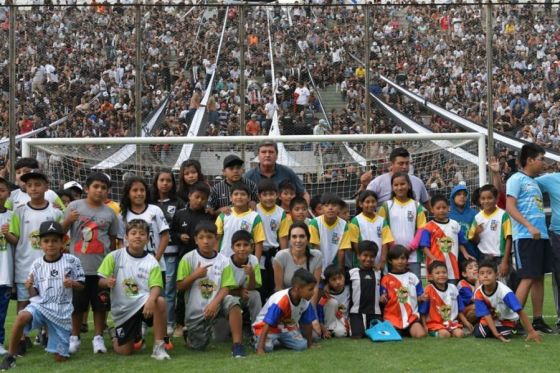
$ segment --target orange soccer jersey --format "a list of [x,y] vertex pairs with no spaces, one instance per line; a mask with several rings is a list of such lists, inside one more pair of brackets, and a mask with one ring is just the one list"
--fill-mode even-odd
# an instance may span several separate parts
[[417,297],[424,293],[420,280],[412,272],[407,272],[402,274],[389,273],[382,278],[381,283],[381,294],[387,294],[387,302],[385,306],[383,316],[385,320],[390,322],[396,329],[406,329],[415,322],[419,321],[418,304]]
[[[456,280],[460,279],[460,273],[458,263],[459,245],[465,245],[466,241],[465,236],[459,224],[455,220],[449,219],[448,223],[440,223],[433,220],[429,222],[424,226],[419,246],[423,248],[427,248],[436,259],[445,263],[448,271],[450,280]],[[426,256],[426,267],[428,267],[432,261]]]
[[458,314],[463,311],[463,303],[460,297],[457,288],[452,284],[447,284],[445,290],[440,290],[435,285],[431,284],[425,288],[425,294],[428,299],[420,305],[420,313],[427,316],[426,323],[429,331],[435,331],[443,329],[452,330],[463,326],[457,320]]

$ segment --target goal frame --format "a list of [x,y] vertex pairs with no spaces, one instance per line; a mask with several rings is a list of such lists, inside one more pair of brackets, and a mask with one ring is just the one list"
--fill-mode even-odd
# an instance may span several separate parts
[[328,142],[339,143],[348,142],[352,143],[378,141],[412,141],[465,140],[477,141],[478,147],[478,154],[474,155],[478,158],[479,184],[481,186],[487,183],[487,172],[486,139],[484,134],[478,133],[448,133],[410,134],[372,134],[350,135],[294,135],[272,136],[240,136],[214,137],[208,136],[186,137],[113,137],[91,138],[30,138],[22,139],[22,157],[31,157],[33,146],[64,145],[124,145],[133,144],[137,145],[164,144],[241,144],[256,144],[265,142],[284,143],[319,142]]

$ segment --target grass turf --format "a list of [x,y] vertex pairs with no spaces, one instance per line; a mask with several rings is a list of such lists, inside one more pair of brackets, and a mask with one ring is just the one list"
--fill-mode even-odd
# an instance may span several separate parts
[[[121,372],[147,371],[152,372],[169,372],[184,369],[197,372],[236,371],[279,371],[283,370],[308,371],[319,371],[324,370],[329,372],[370,370],[423,372],[434,371],[442,372],[449,371],[505,371],[530,372],[553,371],[560,363],[560,335],[543,336],[543,343],[525,342],[522,337],[515,337],[511,343],[506,344],[493,340],[484,341],[469,337],[462,339],[442,340],[431,337],[420,340],[406,339],[402,342],[375,344],[367,340],[338,339],[321,342],[319,346],[308,351],[299,353],[280,349],[263,357],[257,356],[248,348],[249,355],[243,359],[230,358],[230,343],[212,343],[204,353],[185,349],[182,339],[174,339],[175,349],[170,352],[172,360],[160,362],[151,359],[152,336],[148,336],[146,350],[129,357],[118,356],[112,352],[102,355],[93,355],[91,346],[92,332],[82,335],[81,350],[66,363],[57,363],[38,346],[34,346],[24,357],[18,358],[16,370],[28,372],[50,371],[63,372],[101,372],[106,373],[110,370]],[[546,319],[551,325],[556,322],[549,276],[546,280],[545,301],[545,314],[550,316]],[[7,342],[15,315],[15,305],[12,301],[6,325]],[[109,338],[105,337],[107,347],[110,347]],[[531,315],[530,303],[527,310]]]

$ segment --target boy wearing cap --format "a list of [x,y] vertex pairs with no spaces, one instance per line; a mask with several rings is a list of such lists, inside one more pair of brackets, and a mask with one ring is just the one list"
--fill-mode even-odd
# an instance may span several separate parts
[[108,253],[116,248],[116,238],[119,231],[119,220],[112,209],[105,204],[110,186],[110,180],[102,173],[93,173],[87,177],[85,191],[87,195],[85,199],[80,199],[70,203],[65,212],[65,217],[70,223],[70,252],[79,258],[83,266],[85,274],[85,286],[83,290],[74,292],[74,313],[72,317],[72,334],[70,338],[70,353],[75,353],[80,345],[79,335],[84,313],[88,310],[90,303],[93,311],[95,332],[92,344],[94,353],[103,353],[107,352],[102,336],[105,325],[106,312],[110,309],[109,293],[99,289],[97,271],[104,258]]
[[72,303],[72,290],[83,287],[84,275],[79,259],[72,255],[63,253],[64,245],[63,241],[64,233],[62,226],[56,221],[45,221],[40,224],[38,235],[43,256],[34,260],[26,276],[25,287],[32,299],[32,303],[19,313],[13,326],[10,338],[9,351],[0,366],[0,370],[5,370],[15,367],[15,358],[18,353],[18,345],[23,336],[24,328],[31,322],[31,329],[48,328],[48,340],[46,351],[53,354],[56,361],[66,361],[69,356],[69,341],[73,308]]
[[[16,208],[9,226],[9,233],[15,236],[17,240],[14,257],[14,279],[18,304],[17,305],[18,312],[25,308],[29,302],[29,293],[25,285],[28,278],[29,269],[35,260],[41,258],[40,242],[39,237],[39,228],[42,222],[49,221],[61,222],[63,217],[63,212],[45,199],[45,194],[48,189],[48,181],[47,176],[37,169],[20,176],[20,181],[25,184],[26,193],[30,196],[30,201]],[[25,353],[26,345],[24,342],[20,347],[20,353]],[[63,226],[67,227],[72,223],[64,221]]]
[[[26,191],[25,182],[21,181],[21,176],[28,173],[33,170],[39,168],[39,164],[37,160],[33,158],[21,158],[14,164],[16,183],[19,187],[19,189],[13,190],[9,198],[5,203],[5,207],[10,210],[15,211],[20,206],[29,202],[30,198]],[[45,193],[45,197],[53,206],[64,209],[64,204],[57,194],[49,188]]]
[[68,191],[72,194],[73,198],[73,200],[77,200],[82,198],[83,188],[77,181],[69,181],[63,185],[63,190]]
[[223,163],[223,173],[225,178],[226,179],[216,184],[212,188],[208,204],[213,215],[217,216],[221,213],[228,214],[231,212],[230,187],[234,184],[240,182],[248,186],[250,190],[250,199],[251,197],[250,207],[254,209],[258,200],[258,190],[256,184],[243,176],[243,169],[244,161],[236,155],[231,154],[226,156]]

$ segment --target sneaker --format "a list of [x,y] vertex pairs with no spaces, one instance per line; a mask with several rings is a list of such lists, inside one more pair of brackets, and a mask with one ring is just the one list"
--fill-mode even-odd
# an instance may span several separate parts
[[0,344],[0,356],[3,356],[7,354],[8,352],[4,347],[4,346]]
[[236,343],[232,345],[232,357],[237,358],[242,358],[246,356],[245,350],[244,346],[240,343]]
[[165,342],[161,341],[154,345],[153,353],[152,353],[151,357],[157,360],[165,360],[170,359],[170,357],[166,351],[164,347],[164,343]]
[[546,334],[550,334],[553,333],[553,329],[547,324],[546,323],[542,317],[538,317],[533,319],[533,324],[532,322],[533,328],[537,331],[539,331]]
[[20,340],[18,343],[16,354],[16,357],[20,357],[26,354],[27,350],[27,345],[25,341],[26,340]]
[[93,351],[94,354],[99,353],[107,353],[107,350],[104,341],[103,337],[99,335],[96,335],[93,339],[92,341]]
[[69,345],[69,353],[72,354],[76,353],[79,349],[81,344],[81,341],[79,337],[77,336],[70,336]]
[[0,365],[0,371],[5,371],[9,369],[17,367],[16,366],[16,358],[9,354],[5,356],[1,364]]
[[169,351],[173,349],[174,347],[173,343],[171,341],[170,337],[166,336],[165,338],[164,336],[164,347],[166,351]]
[[89,329],[87,323],[82,323],[80,327],[80,332],[83,333],[87,333]]

